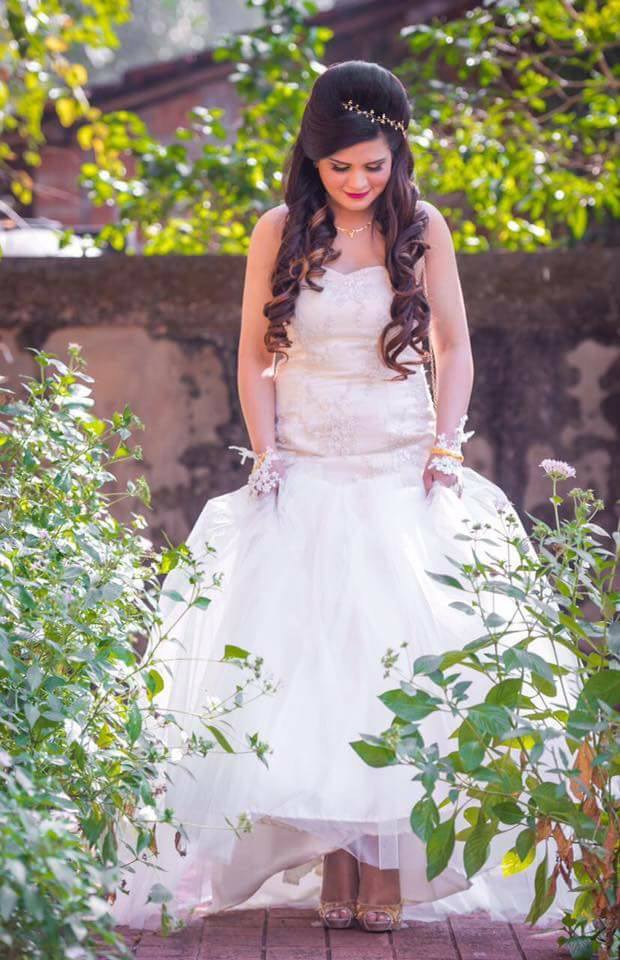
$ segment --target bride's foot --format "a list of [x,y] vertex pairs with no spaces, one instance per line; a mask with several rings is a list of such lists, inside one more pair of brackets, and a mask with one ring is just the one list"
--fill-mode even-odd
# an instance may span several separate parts
[[371,932],[383,932],[396,929],[400,926],[402,911],[402,904],[400,890],[399,871],[395,869],[382,870],[365,863],[360,863],[359,868],[360,880],[356,916],[361,927],[365,930]]
[[338,850],[325,855],[323,863],[323,877],[319,915],[325,926],[336,929],[342,929],[351,926],[355,914],[356,900],[358,888],[358,867],[357,860],[345,850]]

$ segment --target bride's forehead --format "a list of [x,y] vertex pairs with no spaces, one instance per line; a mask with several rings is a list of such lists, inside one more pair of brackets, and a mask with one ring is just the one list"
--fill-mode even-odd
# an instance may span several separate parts
[[389,156],[389,148],[387,143],[382,136],[378,136],[370,140],[362,141],[332,153],[328,155],[325,159],[333,160],[340,163],[353,164],[362,164],[376,162]]

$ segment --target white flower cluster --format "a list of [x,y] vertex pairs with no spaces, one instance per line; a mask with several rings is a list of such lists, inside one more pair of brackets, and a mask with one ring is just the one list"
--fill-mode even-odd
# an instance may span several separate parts
[[229,449],[239,450],[241,458],[243,464],[248,456],[255,461],[248,479],[249,493],[256,497],[263,493],[268,492],[277,487],[280,480],[279,474],[271,468],[271,464],[275,461],[284,459],[273,447],[268,446],[259,454],[245,447],[229,446]]
[[575,468],[564,461],[552,459],[543,459],[539,465],[550,478],[558,480],[576,476]]

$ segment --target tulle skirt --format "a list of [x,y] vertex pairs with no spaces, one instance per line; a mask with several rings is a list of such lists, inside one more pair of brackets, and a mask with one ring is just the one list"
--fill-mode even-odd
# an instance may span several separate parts
[[[184,757],[169,765],[165,803],[183,823],[188,842],[176,843],[173,829],[157,825],[158,870],[139,863],[126,876],[129,894],[118,893],[113,909],[118,922],[138,927],[157,925],[160,906],[146,900],[153,883],[160,883],[174,895],[167,908],[182,920],[232,907],[318,906],[323,854],[344,847],[366,864],[399,870],[405,920],[433,920],[452,914],[486,909],[496,919],[523,919],[534,894],[534,871],[543,851],[524,873],[503,877],[500,861],[517,836],[511,828],[494,839],[484,870],[467,880],[459,842],[446,870],[430,882],[426,877],[426,850],[410,826],[410,809],[425,794],[412,766],[369,767],[350,745],[364,734],[381,734],[394,718],[378,695],[399,685],[399,677],[385,675],[384,655],[395,650],[404,674],[418,656],[458,649],[486,632],[479,615],[469,616],[449,604],[465,595],[428,573],[456,575],[453,560],[471,560],[471,542],[454,534],[469,534],[472,524],[482,523],[506,536],[506,512],[516,513],[499,487],[470,468],[463,468],[463,496],[436,482],[427,497],[418,471],[404,469],[366,477],[343,472],[335,458],[332,465],[312,459],[292,462],[278,492],[254,498],[246,485],[207,501],[187,540],[209,580],[214,573],[219,579],[207,608],[191,607],[157,651],[164,664],[165,689],[156,700],[162,711],[173,711],[185,734],[171,733],[178,752],[192,732],[210,737],[198,715],[207,711],[236,753],[219,744],[204,757]],[[177,569],[167,575],[161,609],[165,630],[179,617],[178,597],[190,594],[186,575]],[[447,713],[434,713],[424,720],[425,740],[446,752],[456,747],[450,737],[458,722]],[[239,647],[262,659],[261,679],[239,692],[247,673],[237,663],[219,662],[227,645]],[[485,675],[468,674],[470,703],[482,701],[489,688]],[[556,902],[541,922],[556,921],[572,898],[560,882]],[[507,613],[511,599],[495,594],[494,610]],[[245,701],[236,712],[217,714],[236,697]],[[264,741],[271,749],[260,762],[255,747]],[[544,641],[530,649],[552,659]],[[133,840],[133,830],[125,823],[123,836]],[[272,692],[258,689],[267,676]],[[519,518],[515,530],[527,539]]]

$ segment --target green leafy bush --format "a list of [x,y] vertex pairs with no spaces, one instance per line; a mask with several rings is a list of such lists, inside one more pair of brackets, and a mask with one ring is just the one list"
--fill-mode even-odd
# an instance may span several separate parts
[[485,0],[460,17],[410,25],[402,30],[411,52],[396,69],[415,104],[412,137],[417,163],[417,176],[429,196],[442,198],[441,207],[452,223],[456,248],[473,252],[495,248],[533,251],[542,246],[572,246],[582,240],[614,244],[614,225],[620,213],[618,181],[618,38],[620,34],[620,12],[614,0],[583,4],[567,0]]
[[[556,491],[557,480],[575,474],[572,467],[557,461],[542,461],[553,483],[554,526],[537,519],[529,546],[519,534],[511,508],[500,510],[500,529],[468,520],[467,531],[455,536],[471,543],[471,563],[451,559],[455,575],[431,572],[455,598],[449,605],[466,617],[476,614],[484,620],[485,633],[460,649],[416,658],[410,676],[401,670],[401,685],[379,696],[395,717],[381,736],[365,735],[351,746],[371,766],[410,765],[424,793],[411,810],[411,828],[426,845],[428,880],[443,872],[460,842],[468,878],[485,866],[494,837],[514,831],[514,844],[503,857],[502,870],[507,875],[527,869],[543,844],[535,874],[535,894],[527,919],[534,924],[552,905],[560,877],[575,894],[573,908],[564,914],[565,937],[573,958],[609,960],[619,945],[620,801],[618,778],[620,771],[620,596],[616,581],[620,548],[620,533],[611,535],[592,520],[603,505],[590,490],[572,489],[573,517],[561,520],[558,509],[564,500]],[[425,720],[440,716],[451,722],[454,748],[447,752],[425,735]],[[488,692],[481,703],[470,697],[471,682],[483,676]],[[399,652],[389,649],[384,658],[387,675],[398,666]],[[535,650],[541,640],[555,653],[551,663]]]
[[[76,4],[70,0],[33,0],[28,15],[19,0],[10,0],[5,15],[0,4],[0,56],[6,69],[0,80],[0,131],[24,141],[21,153],[15,144],[0,143],[0,170],[18,201],[26,205],[32,200],[33,170],[41,163],[43,109],[49,97],[61,125],[74,132],[85,157],[79,180],[96,206],[116,207],[115,221],[105,225],[97,241],[122,251],[138,228],[144,254],[245,253],[256,218],[280,199],[283,166],[314,79],[325,69],[325,49],[334,31],[315,22],[320,9],[314,0],[246,0],[247,7],[260,8],[261,22],[254,30],[222,38],[213,52],[214,60],[234,62],[230,78],[240,103],[239,122],[233,125],[223,109],[200,103],[188,112],[188,121],[162,144],[139,115],[123,109],[105,114],[89,101],[87,69],[74,58],[82,45],[105,49],[119,46],[117,28],[132,16],[130,0]],[[619,206],[617,153],[619,12],[616,0],[585,4],[567,0],[484,0],[456,18],[437,17],[401,29],[410,52],[393,68],[403,81],[414,110],[410,133],[422,195],[438,204],[451,222],[456,249],[472,252],[494,248],[533,251],[542,246],[568,246],[582,241],[612,243]]]
[[[77,345],[71,345],[68,365],[42,351],[34,351],[42,376],[25,381],[25,399],[7,397],[0,409],[0,918],[0,944],[8,958],[95,960],[95,944],[104,942],[123,956],[129,956],[113,930],[109,904],[136,859],[155,863],[157,824],[172,825],[183,843],[183,826],[165,804],[166,773],[192,754],[207,756],[212,750],[234,752],[226,736],[227,714],[242,707],[246,687],[258,696],[274,688],[262,675],[262,661],[239,648],[225,649],[223,659],[242,675],[233,704],[210,711],[207,696],[200,718],[205,736],[194,736],[173,753],[170,743],[178,725],[174,715],[157,709],[157,694],[165,687],[157,652],[166,637],[158,602],[161,590],[159,576],[179,566],[191,588],[177,599],[180,619],[192,605],[206,610],[219,576],[206,584],[202,565],[185,544],[156,551],[144,535],[145,517],[133,512],[129,523],[121,523],[109,509],[122,498],[137,497],[148,506],[151,494],[143,477],[128,484],[125,493],[103,489],[116,479],[111,468],[125,460],[142,458],[139,446],[129,449],[130,428],[143,426],[128,407],[105,422],[94,415],[91,386]],[[267,746],[254,734],[247,747],[266,763]],[[118,834],[122,817],[135,828],[135,847]],[[163,927],[172,924],[160,889]]]
[[221,108],[197,105],[189,113],[189,124],[178,128],[170,143],[162,144],[153,137],[143,119],[128,111],[114,111],[81,126],[77,136],[82,149],[93,151],[92,160],[82,165],[80,183],[88,189],[91,201],[98,206],[115,204],[119,214],[116,222],[106,225],[97,239],[122,251],[136,224],[141,226],[144,254],[180,253],[193,255],[208,252],[239,254],[247,252],[250,232],[260,214],[273,205],[281,190],[282,173],[286,151],[291,147],[312,83],[323,68],[321,60],[333,30],[306,22],[319,9],[312,0],[247,0],[248,6],[260,6],[263,23],[251,32],[224,37],[213,53],[215,62],[232,61],[235,65],[230,77],[240,103],[239,120],[231,137],[230,120]]

